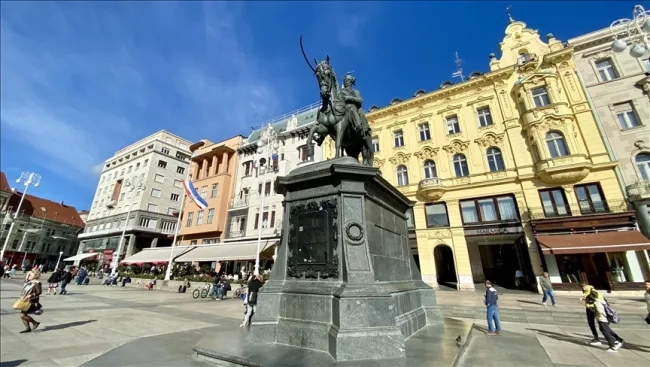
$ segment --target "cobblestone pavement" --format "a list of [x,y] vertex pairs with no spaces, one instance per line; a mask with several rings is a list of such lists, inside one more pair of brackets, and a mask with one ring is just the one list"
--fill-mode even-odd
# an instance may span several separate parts
[[[243,306],[240,300],[213,301],[209,299],[193,300],[190,293],[182,294],[166,291],[147,291],[140,288],[107,287],[98,285],[82,286],[70,285],[66,296],[42,296],[44,314],[36,317],[42,324],[35,333],[19,334],[23,327],[17,312],[11,309],[22,285],[19,280],[2,280],[0,284],[0,366],[86,367],[149,366],[210,366],[191,358],[192,348],[202,337],[218,329],[228,328],[236,330],[243,314]],[[644,304],[634,297],[610,299],[624,320],[613,328],[627,341],[624,348],[617,354],[607,354],[602,347],[593,347],[585,344],[589,333],[584,317],[584,309],[577,297],[558,297],[558,308],[541,306],[539,295],[523,292],[502,290],[500,299],[504,333],[498,337],[487,337],[482,333],[485,323],[482,291],[470,292],[438,291],[438,306],[445,316],[476,324],[458,364],[462,366],[613,366],[631,367],[650,365],[650,328],[642,320],[645,311]]]

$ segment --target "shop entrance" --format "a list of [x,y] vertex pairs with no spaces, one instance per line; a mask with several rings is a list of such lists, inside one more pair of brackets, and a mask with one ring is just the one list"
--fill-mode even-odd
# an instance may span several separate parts
[[515,244],[502,244],[498,245],[483,245],[479,247],[485,278],[493,283],[506,288],[515,288],[515,274],[517,270],[521,270],[519,265],[519,261],[516,246]]
[[434,251],[434,256],[436,267],[437,282],[440,284],[450,285],[454,285],[457,283],[457,279],[454,260],[453,252],[449,246],[445,245],[438,245]]

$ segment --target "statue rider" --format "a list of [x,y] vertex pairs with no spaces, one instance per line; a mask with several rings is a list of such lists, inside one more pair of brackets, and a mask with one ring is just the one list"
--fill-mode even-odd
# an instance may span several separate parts
[[369,134],[370,128],[362,108],[362,104],[363,100],[358,90],[354,89],[353,87],[356,83],[356,79],[349,73],[347,73],[343,81],[343,89],[339,92],[343,96],[343,100],[345,103],[346,113],[349,121],[354,131],[360,131],[364,135]]

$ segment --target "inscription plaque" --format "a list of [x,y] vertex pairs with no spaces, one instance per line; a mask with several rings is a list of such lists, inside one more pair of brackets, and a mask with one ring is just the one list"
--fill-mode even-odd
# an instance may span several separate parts
[[295,205],[290,209],[288,248],[287,276],[298,278],[338,278],[338,256],[336,252],[338,242],[336,220],[338,214],[337,209],[337,200],[333,199],[319,202],[313,201],[306,204]]

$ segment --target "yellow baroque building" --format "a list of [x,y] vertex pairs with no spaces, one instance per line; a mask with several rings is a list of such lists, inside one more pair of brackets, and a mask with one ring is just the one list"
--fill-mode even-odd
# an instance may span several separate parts
[[[460,290],[470,290],[487,279],[506,287],[519,286],[537,290],[537,279],[546,269],[559,288],[575,289],[579,278],[600,287],[613,289],[612,280],[600,269],[615,258],[637,262],[633,279],[640,281],[648,272],[642,249],[622,246],[622,256],[616,248],[616,244],[603,247],[577,244],[581,238],[595,240],[594,229],[622,231],[632,229],[634,218],[627,208],[616,173],[616,163],[611,160],[580,81],[577,76],[572,49],[549,34],[546,42],[523,22],[511,21],[500,44],[501,58],[490,55],[489,73],[471,73],[468,79],[460,83],[444,82],[439,89],[428,93],[419,89],[409,100],[393,99],[387,107],[371,107],[367,114],[372,130],[375,149],[375,166],[380,169],[384,178],[415,202],[410,218],[413,248],[424,281],[435,287],[439,284],[448,284]],[[326,159],[335,156],[330,139],[324,143]],[[567,238],[571,234],[585,235]]]

